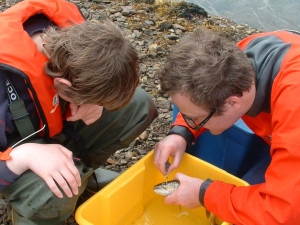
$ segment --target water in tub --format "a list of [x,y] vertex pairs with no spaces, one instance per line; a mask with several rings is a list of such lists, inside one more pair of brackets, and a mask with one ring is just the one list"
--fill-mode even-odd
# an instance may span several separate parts
[[196,213],[190,210],[183,207],[172,205],[166,205],[163,197],[159,196],[159,197],[153,199],[147,204],[145,206],[144,214],[133,223],[133,225],[190,225],[212,225],[206,217],[202,217]]

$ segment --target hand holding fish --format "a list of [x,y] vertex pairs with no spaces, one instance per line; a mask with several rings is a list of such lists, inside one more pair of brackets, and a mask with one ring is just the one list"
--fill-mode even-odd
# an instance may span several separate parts
[[170,195],[165,198],[165,203],[167,204],[171,204],[183,206],[189,208],[193,208],[200,207],[201,205],[199,201],[199,193],[200,187],[203,182],[204,181],[200,179],[187,176],[181,173],[177,173],[174,179],[179,181],[180,185],[178,189],[177,189]]
[[154,163],[155,165],[160,171],[163,175],[166,175],[167,171],[166,170],[165,164],[168,160],[170,156],[174,157],[173,160],[168,169],[168,173],[170,173],[175,169],[179,167],[181,160],[186,148],[187,143],[186,142],[184,138],[179,135],[173,134],[168,136],[167,136],[162,140],[154,146]]

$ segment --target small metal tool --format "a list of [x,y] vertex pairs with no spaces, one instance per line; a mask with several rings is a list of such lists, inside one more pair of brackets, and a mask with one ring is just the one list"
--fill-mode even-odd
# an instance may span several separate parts
[[165,164],[166,176],[165,174],[166,178],[166,184],[168,181],[168,171],[170,164],[168,160]]

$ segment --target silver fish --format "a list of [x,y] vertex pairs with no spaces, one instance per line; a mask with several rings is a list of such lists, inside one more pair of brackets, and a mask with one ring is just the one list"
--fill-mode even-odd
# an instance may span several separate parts
[[155,193],[165,196],[167,196],[171,194],[180,186],[180,182],[177,180],[170,180],[172,181],[163,182],[156,185],[155,185],[153,189]]

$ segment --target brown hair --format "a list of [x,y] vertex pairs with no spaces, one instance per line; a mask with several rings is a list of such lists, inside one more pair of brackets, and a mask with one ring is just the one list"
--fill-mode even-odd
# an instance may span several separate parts
[[47,29],[42,37],[45,50],[49,53],[50,58],[44,69],[49,76],[67,79],[71,82],[72,87],[63,84],[55,85],[55,88],[78,104],[82,102],[87,103],[98,104],[109,110],[117,110],[128,104],[134,94],[135,90],[139,83],[138,64],[138,55],[131,43],[122,35],[121,30],[114,25],[110,20],[103,20],[100,22],[95,22],[87,21],[81,24],[75,24],[69,27],[56,29],[51,27]]
[[250,61],[243,52],[235,44],[230,42],[226,39],[218,35],[212,31],[200,26],[198,29],[182,38],[178,44],[174,46],[162,70],[158,74],[160,81],[162,91],[170,94],[181,93],[189,97],[194,104],[200,106],[209,111],[216,109],[219,115],[223,112],[222,108],[227,98],[231,96],[242,96],[244,91],[249,90],[254,81],[254,70]]

